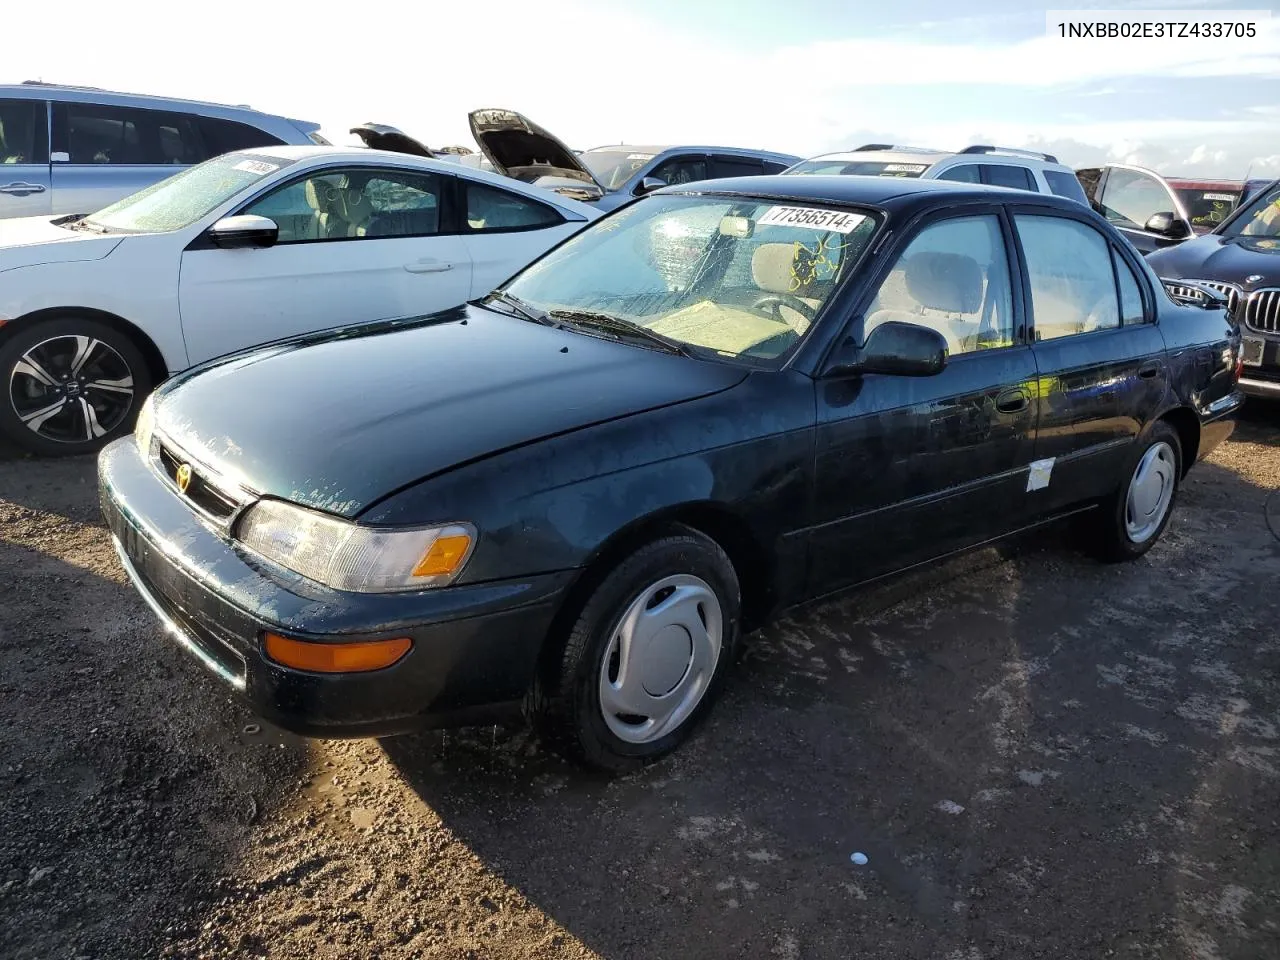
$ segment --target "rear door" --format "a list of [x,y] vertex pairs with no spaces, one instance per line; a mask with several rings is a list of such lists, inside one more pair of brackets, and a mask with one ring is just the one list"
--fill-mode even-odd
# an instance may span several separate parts
[[271,340],[352,323],[429,313],[462,304],[470,295],[471,262],[462,237],[452,227],[452,178],[434,173],[375,167],[312,170],[246,204],[238,213],[263,215],[276,221],[280,229],[279,243],[267,249],[219,249],[201,236],[182,253],[179,295],[183,330],[191,363]]
[[487,294],[552,245],[583,226],[581,221],[569,222],[553,207],[523,195],[464,177],[457,177],[462,239],[471,262],[470,299]]
[[46,215],[51,212],[51,201],[48,129],[48,103],[42,99],[0,99],[0,218]]
[[211,156],[197,118],[188,114],[103,104],[55,101],[52,106],[52,177],[54,213],[91,213]]
[[924,325],[939,331],[950,345],[949,360],[941,373],[927,377],[868,375],[850,380],[827,380],[818,382],[815,527],[811,537],[812,594],[818,595],[917,563],[1017,528],[1028,520],[1030,503],[1024,491],[1035,440],[1035,359],[1024,337],[1009,254],[1013,240],[1007,222],[997,207],[984,205],[926,223],[901,252],[863,313],[859,343],[879,324],[892,321]]
[[1058,210],[1016,208],[1013,220],[1027,277],[1026,310],[1030,317],[1039,378],[1035,392],[1038,424],[1035,459],[1052,461],[1047,470],[1049,483],[1040,495],[1042,507],[1054,511],[1109,494],[1118,482],[1121,467],[1135,438],[1160,407],[1165,381],[1164,341],[1154,322],[1155,304],[1149,286],[1140,280],[1132,250],[1123,250],[1094,225]]

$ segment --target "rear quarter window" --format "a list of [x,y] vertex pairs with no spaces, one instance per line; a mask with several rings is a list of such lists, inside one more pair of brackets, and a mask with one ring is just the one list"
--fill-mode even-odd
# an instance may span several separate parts
[[1042,170],[1043,174],[1051,192],[1055,195],[1074,200],[1088,206],[1088,199],[1078,178],[1074,174],[1052,170]]
[[282,145],[285,141],[254,126],[236,121],[205,117],[199,117],[198,122],[210,156],[216,156],[239,150],[278,145]]

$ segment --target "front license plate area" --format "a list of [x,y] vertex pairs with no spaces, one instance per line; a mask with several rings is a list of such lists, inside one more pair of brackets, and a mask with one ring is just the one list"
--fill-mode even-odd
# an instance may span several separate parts
[[1265,343],[1263,339],[1245,336],[1242,342],[1242,361],[1244,365],[1257,367],[1262,364]]

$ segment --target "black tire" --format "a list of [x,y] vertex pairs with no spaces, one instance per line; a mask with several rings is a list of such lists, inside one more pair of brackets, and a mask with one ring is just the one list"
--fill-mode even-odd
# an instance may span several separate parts
[[[45,456],[74,456],[94,453],[107,443],[131,431],[141,405],[154,384],[141,350],[125,335],[100,321],[66,316],[22,326],[0,343],[0,432],[20,448]],[[70,376],[77,336],[93,347],[84,358],[79,377]],[[35,356],[41,372],[54,379],[52,388],[30,372],[30,365],[22,362],[29,353]],[[60,404],[58,412],[39,420],[40,413]],[[25,417],[37,416],[39,431],[31,429]],[[126,381],[132,393],[124,393]]]
[[[606,575],[587,599],[571,627],[561,655],[535,687],[530,699],[535,726],[551,746],[581,765],[610,774],[628,773],[673,751],[705,717],[720,690],[729,667],[735,659],[739,636],[741,602],[739,581],[731,561],[719,545],[699,532],[681,526],[637,549]],[[720,652],[700,700],[679,726],[651,742],[635,743],[622,739],[608,727],[600,697],[600,676],[614,635],[626,610],[650,587],[666,577],[682,574],[697,577],[710,587],[719,604],[723,626]]]
[[[1092,554],[1106,562],[1121,562],[1133,560],[1145,554],[1162,536],[1175,509],[1183,471],[1182,449],[1177,431],[1166,421],[1157,421],[1135,446],[1125,466],[1119,488],[1095,513],[1088,546]],[[1172,451],[1176,465],[1172,479],[1172,488],[1169,501],[1157,528],[1143,540],[1136,542],[1130,535],[1127,521],[1129,488],[1136,471],[1150,451],[1159,444],[1166,444]]]

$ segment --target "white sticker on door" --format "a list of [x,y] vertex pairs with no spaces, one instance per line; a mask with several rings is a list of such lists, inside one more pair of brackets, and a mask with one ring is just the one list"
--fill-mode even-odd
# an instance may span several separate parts
[[1050,482],[1052,469],[1056,458],[1049,458],[1032,462],[1030,466],[1026,490],[1029,492],[1046,488]]

